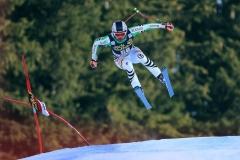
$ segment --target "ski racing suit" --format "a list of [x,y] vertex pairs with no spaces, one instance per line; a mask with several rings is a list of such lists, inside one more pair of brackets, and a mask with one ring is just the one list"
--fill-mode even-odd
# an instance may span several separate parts
[[141,87],[141,85],[136,74],[134,70],[133,64],[141,63],[142,64],[157,78],[161,81],[159,78],[161,71],[153,62],[152,60],[145,56],[145,55],[138,47],[134,46],[133,41],[134,38],[139,34],[145,31],[162,28],[160,29],[166,29],[166,24],[164,23],[148,23],[150,24],[145,24],[128,28],[127,33],[125,39],[120,42],[114,37],[113,33],[111,33],[106,36],[101,37],[96,39],[93,44],[92,49],[92,59],[93,61],[97,61],[98,57],[98,49],[99,45],[109,46],[110,47],[111,46],[114,61],[117,66],[118,67],[123,70],[126,70],[127,74],[133,88],[137,87]]

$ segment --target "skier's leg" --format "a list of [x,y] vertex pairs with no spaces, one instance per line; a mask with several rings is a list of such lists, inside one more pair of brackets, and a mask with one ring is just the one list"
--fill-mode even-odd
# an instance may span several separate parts
[[116,59],[115,60],[115,64],[121,69],[126,70],[127,74],[128,77],[133,88],[137,87],[141,87],[141,85],[136,74],[132,63],[129,59],[125,58],[118,58]]
[[145,56],[143,52],[137,47],[136,47],[134,48],[133,48],[130,55],[131,57],[132,62],[135,63],[140,63],[144,65],[152,74],[164,84],[165,84],[165,81],[162,73],[160,69],[154,64],[152,60]]
[[126,70],[128,77],[131,83],[132,87],[137,95],[141,100],[144,104],[147,109],[148,110],[152,108],[145,96],[143,90],[136,74],[134,70],[134,68],[129,56],[125,57],[114,57],[115,64],[121,69]]

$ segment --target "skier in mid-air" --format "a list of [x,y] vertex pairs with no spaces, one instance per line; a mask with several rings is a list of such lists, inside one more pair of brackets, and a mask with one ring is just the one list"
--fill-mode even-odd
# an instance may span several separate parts
[[165,80],[163,75],[160,69],[154,64],[152,60],[145,56],[144,54],[138,47],[134,46],[133,39],[139,34],[145,31],[156,29],[165,29],[169,31],[173,31],[174,27],[172,23],[168,22],[158,23],[153,23],[145,24],[128,28],[124,21],[118,20],[113,23],[112,28],[112,32],[105,36],[96,39],[93,44],[92,49],[92,58],[89,65],[93,68],[97,68],[98,53],[98,49],[99,45],[111,46],[114,61],[117,66],[121,69],[126,71],[129,79],[134,90],[141,88],[141,85],[136,74],[134,70],[133,64],[140,63],[144,65],[151,73],[165,85]]

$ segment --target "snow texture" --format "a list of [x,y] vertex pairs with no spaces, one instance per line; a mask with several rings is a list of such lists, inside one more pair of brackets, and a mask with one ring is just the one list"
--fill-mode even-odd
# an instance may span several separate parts
[[124,143],[118,144],[100,145],[96,145],[86,146],[74,148],[67,148],[46,153],[41,154],[21,159],[24,160],[240,160],[240,136],[227,136],[223,137],[206,137],[184,138],[169,139],[155,140],[151,140],[140,142]]

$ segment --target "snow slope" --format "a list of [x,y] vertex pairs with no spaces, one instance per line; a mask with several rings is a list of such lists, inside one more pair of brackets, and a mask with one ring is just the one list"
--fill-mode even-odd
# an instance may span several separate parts
[[151,140],[140,142],[126,143],[118,144],[87,146],[75,148],[67,148],[46,153],[41,154],[21,159],[24,160],[240,160],[240,136],[228,136],[224,137],[209,137],[187,138],[169,139],[155,140]]

